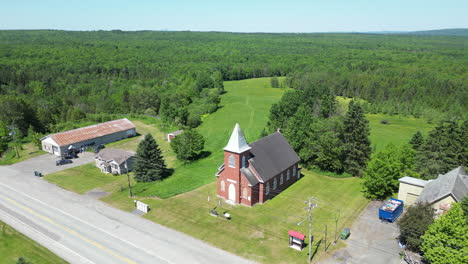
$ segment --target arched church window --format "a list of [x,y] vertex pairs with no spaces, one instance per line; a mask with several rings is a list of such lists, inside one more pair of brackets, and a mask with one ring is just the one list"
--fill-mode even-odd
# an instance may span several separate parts
[[296,176],[296,167],[294,164],[293,169],[293,176]]
[[277,180],[278,179],[274,178],[273,183],[273,190],[276,190],[277,186]]
[[[290,178],[290,171],[288,168],[287,173],[287,180],[291,179]],[[294,177],[294,172],[293,175]]]
[[270,191],[270,186],[268,181],[265,186],[266,186],[265,189],[265,194],[268,195]]
[[229,167],[235,168],[236,167],[235,165],[235,161],[236,163],[234,155],[230,154],[229,158],[228,159],[228,163]]
[[224,193],[225,189],[225,182],[222,180],[220,183],[220,187],[221,191],[223,191]]
[[244,155],[242,157],[242,168],[245,168],[246,166],[246,159]]
[[248,198],[248,192],[247,188],[244,188],[243,191],[243,198]]

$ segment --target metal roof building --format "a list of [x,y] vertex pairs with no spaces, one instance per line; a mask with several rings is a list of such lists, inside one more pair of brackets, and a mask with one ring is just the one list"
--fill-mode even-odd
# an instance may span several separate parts
[[49,135],[41,139],[42,143],[42,149],[57,156],[62,156],[71,148],[80,148],[90,146],[96,146],[135,136],[136,134],[136,128],[134,124],[124,117],[123,119],[115,120],[80,128]]

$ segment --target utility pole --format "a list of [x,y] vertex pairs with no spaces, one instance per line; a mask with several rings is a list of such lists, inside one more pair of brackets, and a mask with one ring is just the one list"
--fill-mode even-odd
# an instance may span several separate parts
[[325,226],[325,240],[324,238],[325,242],[325,248],[324,248],[326,253],[327,249],[327,223]]
[[309,250],[308,259],[308,263],[310,263],[312,258],[312,241],[313,243],[312,234],[312,210],[315,206],[316,208],[316,204],[312,203],[312,198],[309,198],[306,202],[308,205],[306,209],[307,209],[308,213],[309,231]]
[[335,235],[334,244],[338,243],[337,242],[337,238],[338,240],[337,235],[337,224],[339,219],[340,213],[340,209],[338,212],[338,218],[335,214]]
[[130,197],[133,197],[133,194],[131,188],[130,179],[128,170],[128,166],[127,162],[128,158],[127,156],[125,160],[125,165],[128,182],[129,192]]

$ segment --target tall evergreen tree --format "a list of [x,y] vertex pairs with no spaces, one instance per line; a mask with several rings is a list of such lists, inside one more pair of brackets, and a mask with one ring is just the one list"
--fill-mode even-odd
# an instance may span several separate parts
[[412,147],[414,150],[418,150],[423,143],[424,143],[424,139],[420,131],[417,131],[412,137],[409,143]]
[[345,171],[355,176],[361,176],[363,171],[366,167],[367,163],[370,159],[371,151],[369,136],[370,132],[369,121],[365,118],[363,109],[359,103],[352,100],[349,104],[348,111],[345,116],[344,123],[343,133],[342,137],[345,157],[344,163]]
[[422,174],[424,178],[429,179],[436,178],[440,174],[445,173],[460,165],[466,165],[466,147],[467,143],[466,132],[462,128],[466,124],[457,124],[457,122],[451,121],[445,121],[440,123],[437,127],[430,132],[428,137],[424,144],[419,149],[417,156],[417,170]]
[[136,156],[135,175],[134,177],[137,182],[149,182],[162,179],[168,175],[168,171],[160,150],[158,145],[152,135],[148,133],[145,137],[139,144],[137,150]]

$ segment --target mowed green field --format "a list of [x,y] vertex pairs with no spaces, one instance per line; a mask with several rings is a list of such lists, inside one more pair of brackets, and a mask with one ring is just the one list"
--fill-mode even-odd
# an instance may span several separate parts
[[37,264],[54,264],[67,263],[47,249],[38,244],[4,223],[0,221],[0,264],[12,264],[16,263],[19,257],[23,257],[28,263]]
[[[223,161],[223,148],[227,142],[236,122],[239,123],[248,141],[251,142],[259,138],[262,130],[266,124],[270,107],[274,103],[280,99],[285,89],[273,88],[270,87],[270,78],[260,78],[247,80],[225,82],[225,90],[228,92],[222,96],[221,103],[221,107],[214,113],[205,117],[202,124],[197,130],[206,138],[205,148],[211,155],[204,159],[187,164],[177,161],[172,162],[175,173],[168,178],[160,182],[153,183],[137,184],[135,190],[139,196],[156,196],[162,198],[172,197],[171,196],[189,191],[214,181],[216,170]],[[175,155],[168,148],[160,146],[164,153],[168,153],[167,158]]]
[[73,191],[77,193],[83,194],[95,188],[102,188],[109,184],[113,184],[117,182],[127,182],[127,177],[124,175],[119,175],[107,174],[103,173],[96,167],[94,163],[90,163],[72,168],[62,171],[47,175],[44,178],[49,181],[54,183],[66,189]]
[[[369,121],[371,131],[370,138],[373,151],[377,151],[383,149],[387,145],[391,143],[395,145],[403,144],[409,142],[412,136],[419,130],[425,138],[431,129],[436,125],[428,124],[426,120],[418,118],[379,114],[367,114],[366,117]],[[381,124],[382,119],[388,121],[388,124]]]
[[[152,210],[143,217],[200,239],[220,248],[252,260],[262,263],[304,263],[307,258],[307,250],[299,252],[288,247],[288,230],[292,229],[308,235],[308,226],[306,220],[299,226],[298,223],[306,219],[305,200],[311,196],[319,200],[314,200],[318,205],[313,211],[313,232],[314,238],[313,251],[317,250],[314,260],[325,257],[328,253],[324,252],[325,240],[325,226],[327,226],[327,239],[328,252],[343,246],[341,241],[336,246],[332,244],[335,233],[335,217],[338,218],[337,227],[338,233],[345,227],[349,227],[363,209],[367,206],[368,202],[361,194],[360,178],[333,178],[308,171],[304,171],[304,177],[284,191],[278,196],[261,205],[257,205],[251,208],[242,205],[232,206],[222,202],[221,208],[217,208],[218,213],[229,212],[233,218],[228,221],[221,217],[213,217],[208,212],[217,205],[216,184],[213,182],[195,190],[166,199],[137,198],[151,206]],[[126,191],[118,191],[101,199],[123,210],[130,211],[134,210],[133,200],[128,197]]]

